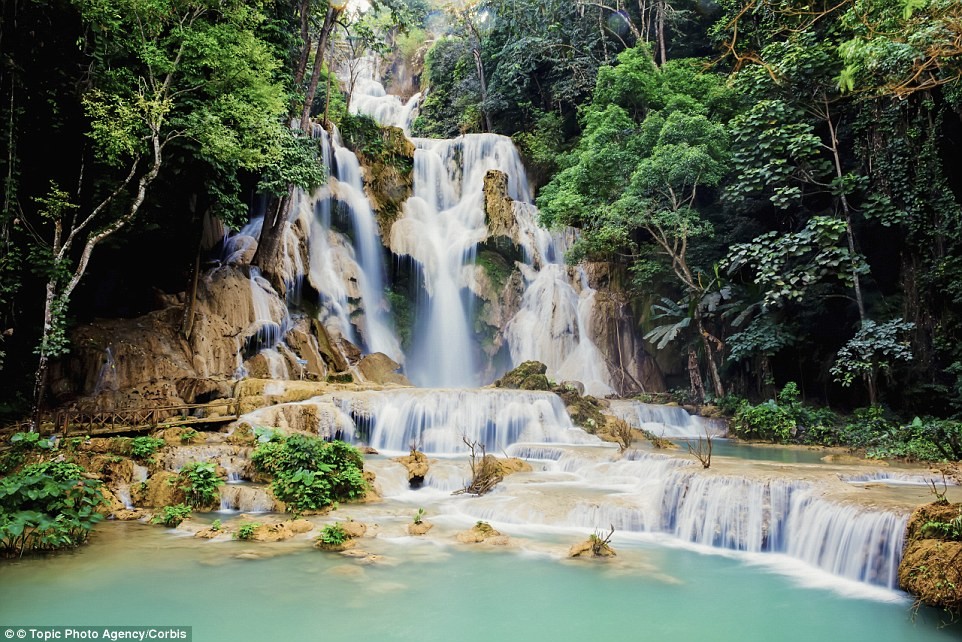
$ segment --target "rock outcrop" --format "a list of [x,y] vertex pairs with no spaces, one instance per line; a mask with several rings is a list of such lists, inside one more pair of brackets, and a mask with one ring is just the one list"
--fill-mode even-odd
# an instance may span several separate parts
[[[291,319],[286,327],[275,320],[288,319],[285,302],[266,280],[251,276],[247,266],[222,266],[207,273],[199,282],[190,333],[182,333],[185,303],[183,294],[165,298],[166,307],[133,319],[103,319],[77,327],[72,336],[73,348],[69,356],[51,366],[51,393],[60,402],[83,397],[86,404],[108,408],[152,408],[205,402],[232,396],[238,368],[267,377],[281,371],[282,378],[325,379],[329,373],[346,371],[360,356],[347,341],[333,338],[321,322]],[[283,340],[270,363],[264,353],[257,353],[268,337],[283,332]],[[274,321],[254,322],[267,313]],[[266,310],[254,310],[255,297]]]
[[494,382],[495,387],[512,389],[529,390],[539,390],[546,391],[551,389],[551,385],[546,375],[547,365],[537,361],[526,361],[507,373],[502,377]]
[[962,504],[944,504],[934,503],[919,507],[912,515],[907,526],[906,542],[899,568],[899,584],[902,589],[916,596],[921,603],[934,607],[944,609],[957,618],[962,612]]

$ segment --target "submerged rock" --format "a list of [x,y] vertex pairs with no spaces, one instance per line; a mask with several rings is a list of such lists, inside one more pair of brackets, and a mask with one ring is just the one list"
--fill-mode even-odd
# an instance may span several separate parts
[[429,461],[426,455],[422,452],[413,449],[409,455],[395,458],[394,460],[402,464],[408,470],[408,478],[409,484],[412,488],[416,489],[422,486],[429,469]]
[[457,542],[468,544],[481,543],[485,543],[497,546],[503,546],[509,543],[508,537],[504,535],[489,525],[487,522],[479,521],[470,529],[460,532],[456,535]]

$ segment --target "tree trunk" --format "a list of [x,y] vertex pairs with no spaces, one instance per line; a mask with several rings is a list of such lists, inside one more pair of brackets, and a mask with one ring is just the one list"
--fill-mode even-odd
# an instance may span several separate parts
[[329,7],[327,14],[318,37],[313,68],[307,93],[303,104],[300,125],[302,132],[308,135],[308,127],[310,123],[310,114],[317,88],[323,63],[324,53],[328,38],[333,30],[336,19],[343,10]]
[[658,43],[658,49],[660,60],[659,65],[664,65],[666,61],[665,23],[665,19],[666,5],[665,0],[658,0],[656,8],[657,15],[656,16],[656,36]]
[[284,236],[286,229],[289,207],[293,197],[294,189],[292,185],[284,197],[272,197],[267,211],[265,215],[257,247],[251,263],[260,268],[265,277],[281,292],[285,289],[284,282],[279,269],[282,262],[282,256]]
[[484,125],[487,132],[492,131],[492,126],[487,108],[486,109],[487,93],[486,80],[481,55],[479,49],[475,48],[472,52],[475,60],[480,85],[482,106],[481,109],[484,120]]
[[53,308],[56,298],[56,278],[50,278],[46,284],[45,303],[42,331],[40,342],[39,359],[34,382],[31,432],[37,432],[39,428],[47,384],[49,365],[49,354],[46,346],[53,327]]
[[700,311],[696,310],[695,317],[697,330],[700,335],[709,369],[709,374],[712,381],[715,396],[717,400],[725,396],[724,388],[721,380],[708,332],[705,330]]
[[300,20],[300,32],[302,48],[295,71],[293,78],[295,87],[299,86],[303,80],[309,58],[311,47],[311,39],[309,31],[310,21],[310,0],[302,0],[299,4]]
[[692,398],[692,402],[699,405],[703,403],[705,398],[705,390],[699,367],[699,361],[694,347],[689,347],[688,356],[688,372],[690,380],[690,393]]

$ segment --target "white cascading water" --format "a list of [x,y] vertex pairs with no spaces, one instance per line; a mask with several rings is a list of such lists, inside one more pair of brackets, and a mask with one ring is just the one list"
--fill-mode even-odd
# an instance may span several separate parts
[[[493,134],[470,134],[451,140],[415,139],[414,194],[404,205],[404,216],[391,227],[391,247],[395,252],[412,257],[418,266],[426,292],[406,372],[418,385],[468,387],[488,382],[478,382],[479,366],[472,361],[478,352],[472,326],[472,298],[468,293],[475,272],[467,267],[474,263],[476,248],[488,235],[485,219],[484,175],[490,170],[500,170],[508,176],[508,195],[514,200],[519,239],[526,256],[523,272],[527,286],[518,314],[504,328],[514,366],[529,359],[544,362],[552,379],[581,381],[590,395],[605,396],[614,392],[603,356],[591,340],[589,323],[594,293],[582,278],[577,292],[566,267],[558,262],[562,254],[549,233],[538,226],[523,162],[510,138]],[[414,98],[402,108],[398,97],[386,95],[380,83],[368,78],[356,82],[351,109],[370,116],[382,124],[399,126],[407,133],[416,102]]]
[[612,414],[625,420],[633,427],[646,430],[657,436],[673,439],[686,439],[710,436],[721,437],[728,433],[726,422],[689,414],[683,407],[649,404],[632,400],[611,400],[608,406]]
[[383,247],[378,233],[376,220],[369,201],[364,191],[360,164],[355,154],[345,148],[335,139],[333,144],[335,158],[335,175],[334,196],[349,209],[354,235],[354,247],[359,268],[358,279],[363,311],[362,322],[362,332],[368,352],[383,352],[399,363],[404,363],[404,356],[388,315],[389,308],[384,289],[385,269],[383,259]]
[[395,391],[345,392],[332,393],[316,399],[332,403],[351,419],[353,426],[350,436],[384,452],[405,453],[414,445],[423,452],[434,455],[465,454],[469,449],[464,440],[484,444],[489,453],[498,453],[520,441],[543,443],[597,443],[597,439],[574,427],[559,397],[551,393],[493,389],[459,390],[412,389]]

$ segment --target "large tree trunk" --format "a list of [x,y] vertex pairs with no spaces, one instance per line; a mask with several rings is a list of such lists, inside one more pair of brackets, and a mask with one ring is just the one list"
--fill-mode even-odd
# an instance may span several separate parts
[[288,214],[294,191],[293,185],[285,196],[279,197],[273,197],[265,214],[261,232],[252,263],[260,268],[265,277],[282,293],[285,288],[284,280],[280,268],[282,267],[284,236],[288,220]]
[[318,37],[313,68],[308,88],[303,105],[300,123],[301,130],[307,135],[310,122],[310,115],[318,84],[323,63],[325,47],[333,29],[337,18],[344,9],[329,8]]

